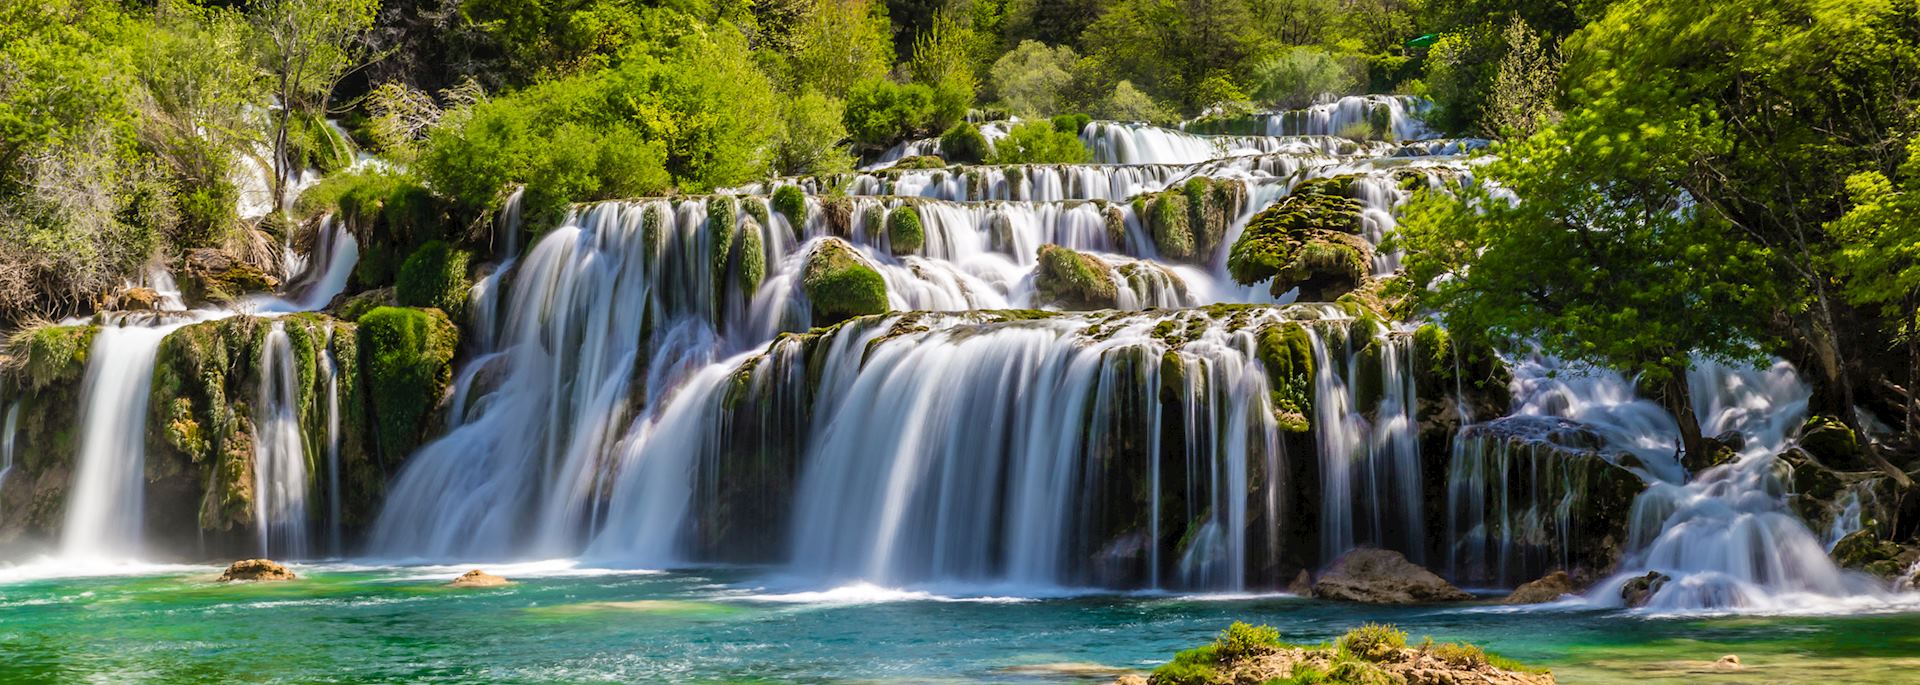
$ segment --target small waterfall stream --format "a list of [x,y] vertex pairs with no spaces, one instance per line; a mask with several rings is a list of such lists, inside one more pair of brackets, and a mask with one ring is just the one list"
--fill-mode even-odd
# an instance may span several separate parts
[[265,337],[260,357],[258,392],[254,407],[254,505],[260,552],[263,557],[303,558],[310,553],[308,542],[308,467],[298,410],[295,358],[282,322],[274,321]]
[[181,324],[147,326],[124,320],[103,326],[94,338],[83,386],[79,451],[62,534],[62,556],[73,560],[102,561],[138,557],[141,553],[146,415],[154,363],[162,339]]

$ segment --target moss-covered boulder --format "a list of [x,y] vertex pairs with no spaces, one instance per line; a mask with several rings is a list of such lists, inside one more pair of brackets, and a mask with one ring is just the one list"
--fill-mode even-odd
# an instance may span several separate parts
[[267,292],[279,286],[279,280],[258,267],[222,250],[214,248],[200,248],[187,251],[177,270],[183,297],[190,303],[201,302],[219,304],[231,303],[250,293]]
[[1371,271],[1373,247],[1358,234],[1361,229],[1361,203],[1346,197],[1323,192],[1297,192],[1253,217],[1231,249],[1227,265],[1232,278],[1244,285],[1270,281],[1270,290],[1276,297],[1298,286],[1301,301],[1331,301],[1361,285]]
[[803,236],[808,214],[805,192],[799,187],[792,185],[782,185],[774,190],[771,201],[773,209],[786,218],[795,238]]
[[839,239],[830,238],[822,241],[809,256],[802,274],[801,285],[805,295],[812,308],[812,322],[815,327],[827,326],[858,316],[882,313],[889,309],[885,280],[874,268],[866,263],[851,245]]
[[1815,416],[1809,418],[1802,428],[1798,439],[1799,445],[1821,463],[1831,468],[1843,470],[1870,468],[1865,452],[1853,430],[1838,419],[1830,416]]
[[402,264],[393,288],[394,300],[401,306],[438,308],[455,320],[462,320],[469,291],[472,285],[469,275],[470,255],[440,240],[431,240],[422,245]]
[[1038,264],[1035,272],[1036,304],[1070,310],[1115,309],[1118,290],[1110,266],[1098,257],[1047,243],[1037,249]]
[[1270,394],[1270,399],[1276,420],[1283,429],[1293,432],[1304,432],[1308,430],[1312,408],[1314,367],[1310,336],[1302,324],[1295,322],[1269,324],[1256,334],[1256,355],[1266,373]]
[[452,362],[458,348],[458,331],[440,310],[380,307],[366,313],[358,321],[358,342],[377,450],[392,465],[412,452],[429,434],[430,419],[452,380]]
[[767,260],[764,240],[762,236],[763,227],[759,220],[752,217],[744,217],[736,234],[735,256],[733,266],[734,279],[743,297],[750,300],[765,278],[767,270]]
[[1240,181],[1194,177],[1180,187],[1136,197],[1132,205],[1161,257],[1170,260],[1203,265],[1211,263],[1228,229],[1244,207],[1246,198],[1245,186]]
[[940,169],[949,166],[947,162],[939,156],[929,155],[907,157],[899,160],[890,168],[900,170],[913,170]]
[[889,247],[893,255],[907,255],[919,252],[925,244],[925,232],[920,215],[914,205],[906,204],[895,208],[888,214],[886,222]]
[[1860,570],[1885,579],[1893,579],[1905,571],[1908,565],[1901,563],[1905,550],[1901,545],[1882,539],[1871,530],[1860,530],[1841,538],[1834,546],[1830,554],[1836,563],[1845,568]]

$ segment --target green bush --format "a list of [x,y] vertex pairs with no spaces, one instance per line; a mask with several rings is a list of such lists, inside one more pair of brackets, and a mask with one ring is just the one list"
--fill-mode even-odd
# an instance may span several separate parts
[[787,219],[796,238],[804,235],[808,212],[805,194],[799,187],[791,185],[782,185],[774,190],[772,197],[773,208]]
[[462,320],[471,283],[468,277],[469,255],[440,240],[432,240],[424,244],[405,260],[401,266],[395,282],[395,297],[398,305],[410,307],[430,307],[442,310],[453,320]]
[[1155,669],[1152,674],[1151,682],[1161,685],[1212,685],[1219,682],[1220,677],[1215,667],[1219,662],[1217,648],[1211,644],[1178,652],[1171,661]]
[[423,440],[429,428],[429,418],[452,379],[452,361],[458,348],[458,331],[443,313],[435,310],[392,307],[378,307],[359,317],[357,324],[358,343],[380,452],[395,461],[412,452]]
[[1391,625],[1368,623],[1343,635],[1337,642],[1339,649],[1344,653],[1360,659],[1371,661],[1381,661],[1394,656],[1397,651],[1406,647],[1407,634]]
[[946,130],[940,138],[940,147],[942,156],[949,161],[964,164],[977,164],[986,160],[992,154],[992,147],[973,123],[962,122]]
[[802,288],[813,308],[813,325],[826,326],[858,316],[882,313],[889,309],[885,280],[879,273],[861,261],[852,247],[838,238],[822,241],[809,258],[802,279]]
[[352,279],[358,288],[373,288],[393,283],[403,260],[426,242],[447,239],[448,207],[445,201],[416,178],[403,172],[376,169],[346,173],[329,177],[309,188],[295,203],[295,215],[309,218],[328,213],[347,224],[363,246]]
[[1282,646],[1278,630],[1268,625],[1257,626],[1237,621],[1221,632],[1214,643],[1219,658],[1224,662],[1232,662],[1269,653]]
[[1357,64],[1350,58],[1341,58],[1322,48],[1302,45],[1272,55],[1257,64],[1252,78],[1256,99],[1271,106],[1285,108],[1300,108],[1312,104],[1318,97],[1348,95],[1360,89]]
[[900,141],[934,130],[942,123],[949,123],[964,115],[964,106],[956,113],[950,110],[954,104],[941,102],[933,87],[922,84],[900,84],[884,79],[876,79],[857,84],[849,90],[844,110],[845,128],[855,141],[874,148],[884,148]]
[[1076,164],[1090,161],[1091,153],[1076,135],[1059,132],[1047,121],[1030,121],[1015,126],[1007,136],[995,142],[993,162],[997,164]]
[[924,246],[925,234],[921,219],[916,209],[910,205],[903,205],[892,210],[887,217],[887,230],[891,252],[896,255],[904,255],[916,253]]
[[1073,135],[1077,137],[1080,133],[1092,119],[1090,115],[1082,113],[1058,115],[1051,118],[1050,122],[1056,131]]

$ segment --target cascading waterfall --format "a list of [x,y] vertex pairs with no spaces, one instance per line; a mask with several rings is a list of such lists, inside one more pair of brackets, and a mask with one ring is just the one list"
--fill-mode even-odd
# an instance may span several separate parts
[[308,466],[298,412],[295,358],[283,325],[275,320],[264,337],[259,373],[258,393],[254,409],[255,442],[254,467],[254,511],[260,551],[263,556],[303,557],[309,553],[307,516]]
[[14,465],[16,439],[18,431],[18,421],[20,406],[19,400],[6,404],[7,409],[3,417],[0,421],[0,445],[0,487],[3,487],[7,476],[11,471]]
[[179,325],[141,326],[124,319],[104,326],[95,335],[83,384],[79,451],[61,539],[62,556],[74,560],[105,561],[134,558],[141,553],[145,434],[150,381],[161,340]]
[[[1361,544],[1398,550],[1417,563],[1425,557],[1420,506],[1422,488],[1414,380],[1411,371],[1413,348],[1410,337],[1383,330],[1359,341],[1337,332],[1335,340],[1310,329],[1315,365],[1314,393],[1315,437],[1321,465],[1321,558],[1330,559]],[[1376,387],[1378,396],[1357,396],[1356,386]]]
[[328,550],[332,555],[344,554],[343,530],[344,526],[340,474],[341,428],[339,386],[339,366],[334,353],[333,344],[336,331],[330,322],[327,327],[319,361],[320,367],[319,372],[326,388],[325,396],[327,423],[326,443],[328,508]]

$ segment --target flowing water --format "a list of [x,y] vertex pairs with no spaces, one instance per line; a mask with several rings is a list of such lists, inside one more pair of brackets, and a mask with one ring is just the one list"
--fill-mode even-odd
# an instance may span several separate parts
[[306,558],[310,552],[308,541],[308,461],[298,415],[296,361],[282,322],[272,322],[262,347],[257,397],[254,407],[254,512],[261,556],[271,558]]
[[142,554],[145,430],[151,376],[160,342],[178,325],[148,326],[124,324],[103,326],[94,339],[82,391],[81,440],[61,539],[62,556],[77,560],[98,561],[133,558]]

